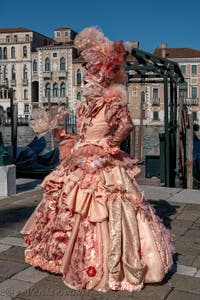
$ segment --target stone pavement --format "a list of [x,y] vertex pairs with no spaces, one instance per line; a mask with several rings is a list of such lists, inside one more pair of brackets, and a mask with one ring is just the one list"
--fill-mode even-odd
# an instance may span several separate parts
[[31,266],[24,262],[24,249],[23,238],[19,232],[30,215],[40,201],[42,196],[42,191],[37,186],[35,189],[20,193],[0,200],[0,300],[8,300],[12,299],[19,300],[73,300],[101,300],[111,299],[126,300],[136,299],[139,300],[156,300],[160,299],[175,300],[200,300],[200,194],[200,190],[186,190],[171,188],[166,188],[154,186],[142,185],[141,187],[145,192],[147,198],[154,207],[157,213],[163,220],[166,226],[171,229],[174,236],[174,241],[177,252],[174,258],[174,266],[162,283],[156,284],[146,284],[143,290],[139,292],[130,293],[126,292],[112,292],[106,293],[90,291],[77,291],[69,289],[63,284],[60,276],[54,275],[40,270]]

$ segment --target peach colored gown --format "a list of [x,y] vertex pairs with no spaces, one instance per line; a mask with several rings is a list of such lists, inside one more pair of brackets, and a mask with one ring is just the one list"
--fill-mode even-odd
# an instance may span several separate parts
[[25,236],[26,245],[25,256],[26,262],[51,272],[61,274],[66,285],[75,289],[93,289],[102,291],[113,290],[140,290],[145,282],[160,282],[172,264],[172,247],[170,234],[156,215],[153,209],[147,202],[135,179],[139,171],[135,161],[117,147],[109,146],[114,138],[119,144],[129,134],[133,127],[126,104],[117,101],[107,102],[102,100],[92,102],[86,112],[83,111],[80,133],[80,140],[69,150],[66,142],[66,156],[55,170],[45,178],[42,184],[44,191],[43,199],[25,225],[22,232]]

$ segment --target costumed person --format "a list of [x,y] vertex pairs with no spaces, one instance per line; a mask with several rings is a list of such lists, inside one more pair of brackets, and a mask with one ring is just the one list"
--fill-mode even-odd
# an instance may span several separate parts
[[116,290],[126,290],[131,291],[140,290],[145,283],[161,282],[172,265],[173,246],[170,234],[145,198],[135,178],[140,171],[137,166],[137,162],[119,148],[120,144],[132,131],[133,126],[127,106],[127,96],[124,84],[127,80],[125,71],[126,53],[130,45],[122,42],[113,42],[106,38],[101,31],[94,27],[88,27],[78,34],[75,39],[75,45],[82,55],[86,62],[87,73],[84,78],[83,99],[77,109],[77,114],[79,129],[79,140],[74,142],[70,138],[67,154],[62,156],[61,164],[43,180],[41,185],[44,190],[43,199],[28,220],[22,231],[25,236],[26,249],[25,254],[26,262],[51,272],[61,274],[65,284],[72,289],[92,289],[101,291]]

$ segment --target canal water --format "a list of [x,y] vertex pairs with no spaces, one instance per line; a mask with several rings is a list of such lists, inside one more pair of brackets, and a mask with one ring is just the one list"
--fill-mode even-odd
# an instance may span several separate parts
[[[156,127],[144,126],[143,129],[143,143],[142,141],[143,149],[143,158],[145,158],[145,155],[150,151],[154,149],[159,147],[159,133],[164,131],[163,127]],[[28,126],[18,126],[17,133],[17,144],[19,147],[23,147],[27,145],[32,141],[35,136],[35,134],[33,130]],[[10,126],[6,126],[4,127],[0,127],[0,131],[2,132],[4,144],[6,146],[10,146],[11,144],[11,128]],[[48,149],[51,149],[51,136],[48,132],[45,136],[47,144],[46,144]],[[137,151],[137,135],[136,137],[136,153]]]

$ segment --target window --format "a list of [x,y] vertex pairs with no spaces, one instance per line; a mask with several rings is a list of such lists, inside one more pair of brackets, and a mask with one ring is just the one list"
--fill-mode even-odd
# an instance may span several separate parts
[[187,73],[186,72],[186,65],[181,65],[180,67],[183,74]]
[[197,74],[197,65],[191,65],[191,70],[192,74]]
[[58,97],[58,85],[59,84],[55,83],[53,85],[53,97]]
[[0,65],[0,83],[3,79],[3,76],[2,67]]
[[65,59],[63,56],[60,60],[60,69],[61,71],[65,71]]
[[157,111],[153,111],[153,120],[155,121],[159,121],[159,112]]
[[11,58],[15,58],[15,47],[11,47]]
[[15,69],[15,65],[13,65],[12,68],[11,72],[11,76],[12,80],[16,80],[16,74]]
[[53,54],[53,58],[57,58],[57,53],[55,51]]
[[61,36],[61,34],[58,30],[56,33],[56,37],[60,38],[59,37]]
[[60,90],[60,97],[65,97],[66,95],[66,87],[65,83],[61,83]]
[[0,46],[0,59],[2,59],[2,48]]
[[27,46],[23,46],[23,57],[27,57]]
[[24,65],[23,70],[23,79],[26,80],[28,79],[27,66],[28,65]]
[[15,43],[18,42],[18,36],[16,35],[14,35],[14,41]]
[[4,66],[4,80],[8,78],[7,75],[7,66]]
[[153,88],[153,99],[156,100],[159,98],[159,89],[157,88]]
[[10,36],[6,36],[6,43],[10,43]]
[[66,37],[69,35],[68,31],[65,31],[64,34],[65,38]]
[[82,75],[80,69],[78,69],[77,72],[77,85],[81,85],[82,79]]
[[25,41],[28,42],[29,42],[30,38],[29,34],[26,34],[25,37]]
[[79,91],[77,94],[77,100],[81,101],[81,93]]
[[37,72],[37,63],[36,59],[34,59],[33,64],[33,72]]
[[50,97],[50,83],[47,83],[45,87],[45,97]]
[[193,111],[192,113],[193,117],[193,121],[198,121],[197,112],[198,111]]
[[28,98],[28,90],[26,88],[24,91],[24,99],[27,100]]
[[197,97],[197,87],[192,87],[191,90],[191,95],[192,99],[196,99]]
[[45,72],[49,72],[50,70],[50,60],[51,59],[47,58],[45,60]]
[[25,104],[24,107],[24,111],[25,113],[29,113],[29,104]]
[[16,99],[16,90],[13,90],[13,99]]
[[6,59],[7,59],[7,49],[8,48],[4,47],[3,52],[3,58]]

